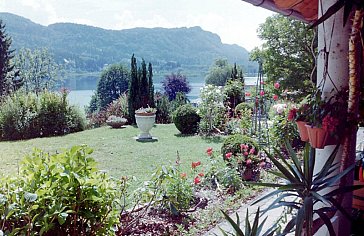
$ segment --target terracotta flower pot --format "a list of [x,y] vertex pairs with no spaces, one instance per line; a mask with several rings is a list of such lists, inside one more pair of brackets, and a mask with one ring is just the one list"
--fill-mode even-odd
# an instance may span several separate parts
[[296,123],[300,136],[300,137],[302,141],[307,142],[309,139],[308,132],[306,126],[305,126],[307,123],[303,121],[296,121]]
[[335,139],[334,138],[330,136],[329,132],[325,130],[322,128],[313,127],[309,125],[305,125],[306,128],[308,133],[310,145],[314,148],[322,149],[326,146],[329,145],[333,145],[337,143]]
[[[360,210],[364,210],[364,188],[363,188],[353,191],[353,198],[352,207]],[[354,180],[354,185],[364,185],[364,182],[362,182]]]

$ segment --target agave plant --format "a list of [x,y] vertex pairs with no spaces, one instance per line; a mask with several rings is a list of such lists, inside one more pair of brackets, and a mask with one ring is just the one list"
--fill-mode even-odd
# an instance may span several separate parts
[[[245,228],[244,233],[240,226],[240,219],[238,214],[236,213],[237,222],[234,221],[228,214],[223,211],[222,212],[225,218],[235,230],[235,235],[238,236],[272,236],[274,232],[271,228],[266,231],[266,232],[261,234],[264,224],[267,219],[267,216],[259,225],[260,209],[261,208],[258,208],[253,222],[254,223],[250,224],[249,219],[249,213],[248,209],[247,209],[245,221]],[[234,234],[227,232],[220,228],[221,231],[224,236],[234,235]]]
[[[337,174],[340,167],[339,163],[333,163],[340,145],[337,145],[322,168],[318,173],[314,174],[315,158],[315,150],[306,144],[303,153],[303,165],[288,142],[285,142],[291,161],[287,159],[275,148],[276,157],[271,155],[267,151],[267,156],[272,161],[279,171],[269,171],[273,174],[284,180],[284,183],[249,183],[251,184],[277,188],[276,190],[257,200],[254,204],[273,196],[278,195],[268,208],[262,212],[279,207],[289,207],[295,209],[296,213],[288,223],[283,231],[283,235],[295,231],[295,236],[300,236],[304,229],[305,235],[313,235],[313,219],[316,214],[322,220],[327,227],[330,235],[336,235],[330,220],[330,215],[337,210],[341,211],[346,217],[351,217],[336,200],[337,195],[356,190],[363,186],[352,186],[338,187],[337,184],[339,180],[353,170],[354,165]],[[331,187],[337,187],[329,192],[323,192]]]

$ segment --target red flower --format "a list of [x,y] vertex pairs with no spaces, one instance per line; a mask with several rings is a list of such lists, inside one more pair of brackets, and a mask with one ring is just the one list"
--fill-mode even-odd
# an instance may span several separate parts
[[245,96],[250,97],[251,95],[251,93],[250,92],[246,92],[245,95]]
[[232,157],[232,153],[230,152],[225,154],[226,159],[230,159]]
[[241,153],[244,149],[246,149],[246,145],[244,144],[240,144]]
[[194,184],[196,185],[200,183],[201,181],[199,177],[198,176],[194,178]]
[[336,128],[339,124],[339,120],[338,119],[333,117],[329,115],[328,115],[324,117],[322,121],[322,128],[327,131],[330,132],[334,132]]
[[210,147],[209,147],[206,152],[207,152],[207,155],[210,156],[212,155],[213,149]]
[[186,178],[187,176],[187,174],[185,173],[181,173],[180,176],[182,179]]
[[273,100],[277,101],[278,99],[278,95],[274,94],[273,96]]
[[263,96],[265,95],[265,93],[262,89],[262,91],[260,91],[260,95]]
[[275,89],[279,89],[280,87],[280,85],[277,81],[275,84],[274,82],[274,87]]
[[201,162],[200,161],[196,162],[192,162],[191,167],[193,168],[191,169],[195,169],[197,166],[201,165]]
[[295,108],[291,108],[293,109],[289,110],[287,119],[290,121],[293,121],[295,118],[297,113],[297,109]]
[[205,176],[204,175],[204,173],[200,172],[198,175],[201,177]]
[[246,162],[247,165],[249,165],[253,162],[252,161],[251,159],[247,159]]

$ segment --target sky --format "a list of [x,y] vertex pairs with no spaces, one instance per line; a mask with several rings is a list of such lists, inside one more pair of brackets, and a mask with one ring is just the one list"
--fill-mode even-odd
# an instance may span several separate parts
[[0,0],[0,12],[8,12],[22,16],[31,20],[36,23],[46,26],[53,23],[63,22],[67,22],[83,24],[109,29],[118,30],[139,27],[144,27],[148,28],[159,27],[169,28],[201,26],[204,30],[212,32],[219,35],[223,43],[240,45],[250,51],[253,48],[261,45],[262,41],[257,37],[257,29],[272,12],[249,4],[240,0]]

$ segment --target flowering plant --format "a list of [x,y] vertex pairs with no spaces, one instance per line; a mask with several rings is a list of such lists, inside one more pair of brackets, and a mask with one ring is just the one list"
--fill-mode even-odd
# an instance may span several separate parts
[[148,106],[149,107],[145,108],[142,107],[135,111],[136,114],[144,114],[149,113],[147,114],[152,114],[156,113],[156,108],[152,108]]
[[288,120],[304,121],[308,124],[316,127],[321,128],[332,133],[339,130],[343,128],[344,122],[346,118],[347,112],[347,91],[343,90],[339,91],[336,95],[326,100],[322,98],[321,91],[319,90],[314,94],[316,95],[310,97],[306,97],[298,108],[293,107],[288,114]]

